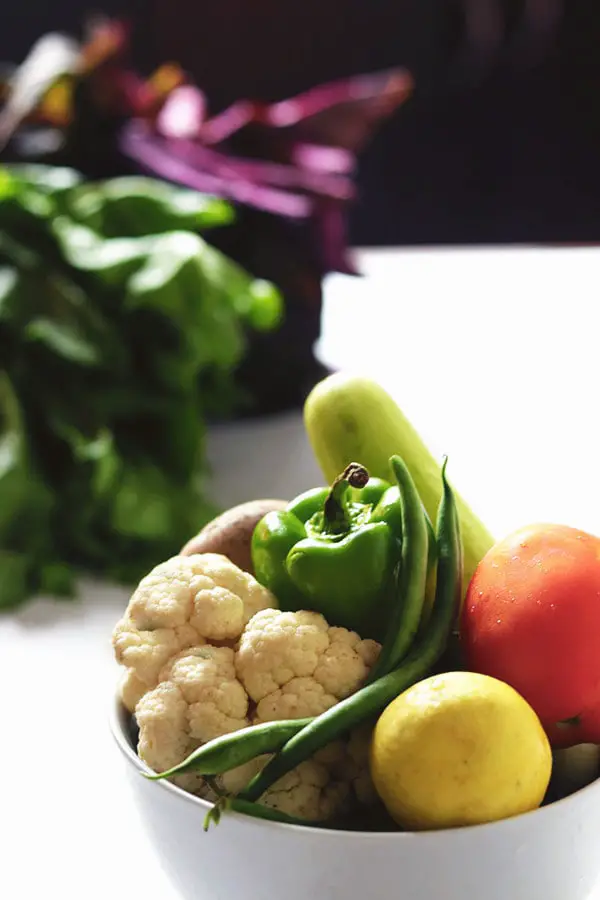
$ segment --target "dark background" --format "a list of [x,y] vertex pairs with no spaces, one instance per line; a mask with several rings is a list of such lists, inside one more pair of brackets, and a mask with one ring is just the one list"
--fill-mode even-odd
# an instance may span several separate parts
[[[546,242],[594,242],[600,239],[600,9],[599,0],[305,0],[300,4],[271,0],[103,0],[102,12],[130,14],[135,26],[135,57],[143,69],[174,58],[194,74],[217,108],[238,97],[280,98],[329,79],[403,64],[413,72],[418,87],[412,99],[382,130],[362,158],[359,182],[362,197],[352,212],[351,235],[355,245]],[[0,58],[19,62],[34,39],[50,29],[78,32],[86,6],[79,0],[57,0],[49,6],[35,0],[0,7]],[[469,31],[465,11],[473,10],[480,28]]]

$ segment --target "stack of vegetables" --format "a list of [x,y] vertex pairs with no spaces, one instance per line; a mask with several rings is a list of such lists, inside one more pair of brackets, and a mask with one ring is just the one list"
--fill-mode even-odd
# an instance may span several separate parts
[[[600,634],[600,544],[597,538],[560,526],[532,526],[497,544],[446,478],[447,459],[440,468],[391,398],[378,384],[340,373],[323,380],[306,399],[306,430],[330,486],[312,489],[289,502],[268,500],[230,510],[187,544],[181,554],[157,566],[141,581],[112,637],[117,658],[127,669],[120,693],[138,728],[137,749],[153,780],[166,779],[211,801],[206,827],[228,809],[281,822],[346,827],[424,829],[454,827],[498,820],[536,808],[558,796],[551,772],[560,770],[562,747],[600,742],[600,666],[593,652]],[[584,755],[588,780],[596,776],[599,756],[597,747]]]

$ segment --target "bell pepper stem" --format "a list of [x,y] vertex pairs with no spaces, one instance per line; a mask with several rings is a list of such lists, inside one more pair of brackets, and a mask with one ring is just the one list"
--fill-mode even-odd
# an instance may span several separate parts
[[334,481],[324,504],[323,510],[325,528],[332,532],[342,532],[348,530],[351,525],[347,505],[347,493],[350,488],[364,489],[370,477],[366,468],[358,463],[352,462],[345,469]]

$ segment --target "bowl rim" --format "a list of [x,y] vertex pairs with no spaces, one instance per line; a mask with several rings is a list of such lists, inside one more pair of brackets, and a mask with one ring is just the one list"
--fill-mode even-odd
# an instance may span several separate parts
[[[228,817],[232,817],[257,827],[291,830],[295,833],[318,836],[320,840],[342,836],[348,840],[376,840],[390,842],[402,840],[439,840],[440,836],[452,837],[457,835],[479,833],[492,831],[498,833],[509,830],[522,821],[560,816],[567,805],[577,803],[582,797],[600,790],[600,776],[593,781],[569,795],[542,807],[494,822],[418,832],[406,831],[365,831],[315,827],[310,825],[282,823],[264,819],[254,818],[249,822],[250,817],[234,811],[228,812]],[[123,703],[117,690],[110,708],[109,725],[113,738],[126,760],[141,774],[153,771],[137,754],[132,746],[125,729],[126,718],[131,715]],[[166,780],[147,782],[204,811],[203,816],[212,808],[213,804],[173,784]]]

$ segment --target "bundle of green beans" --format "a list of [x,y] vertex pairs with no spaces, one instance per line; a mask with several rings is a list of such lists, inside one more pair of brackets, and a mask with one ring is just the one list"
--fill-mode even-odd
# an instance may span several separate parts
[[396,601],[380,655],[364,687],[317,717],[264,723],[217,738],[200,747],[178,765],[162,773],[147,775],[150,779],[158,780],[194,770],[210,780],[263,754],[273,754],[268,763],[236,797],[221,797],[205,823],[218,822],[222,810],[228,808],[267,819],[296,824],[318,824],[290,818],[257,802],[275,782],[326,745],[378,714],[401,693],[428,675],[444,652],[459,609],[462,595],[462,549],[455,497],[446,477],[447,457],[442,466],[443,489],[435,530],[437,557],[436,589],[433,607],[425,628],[420,629],[425,595],[428,564],[428,524],[419,495],[407,468],[400,457],[394,455],[390,462],[400,492],[402,511],[402,548],[395,580]]

